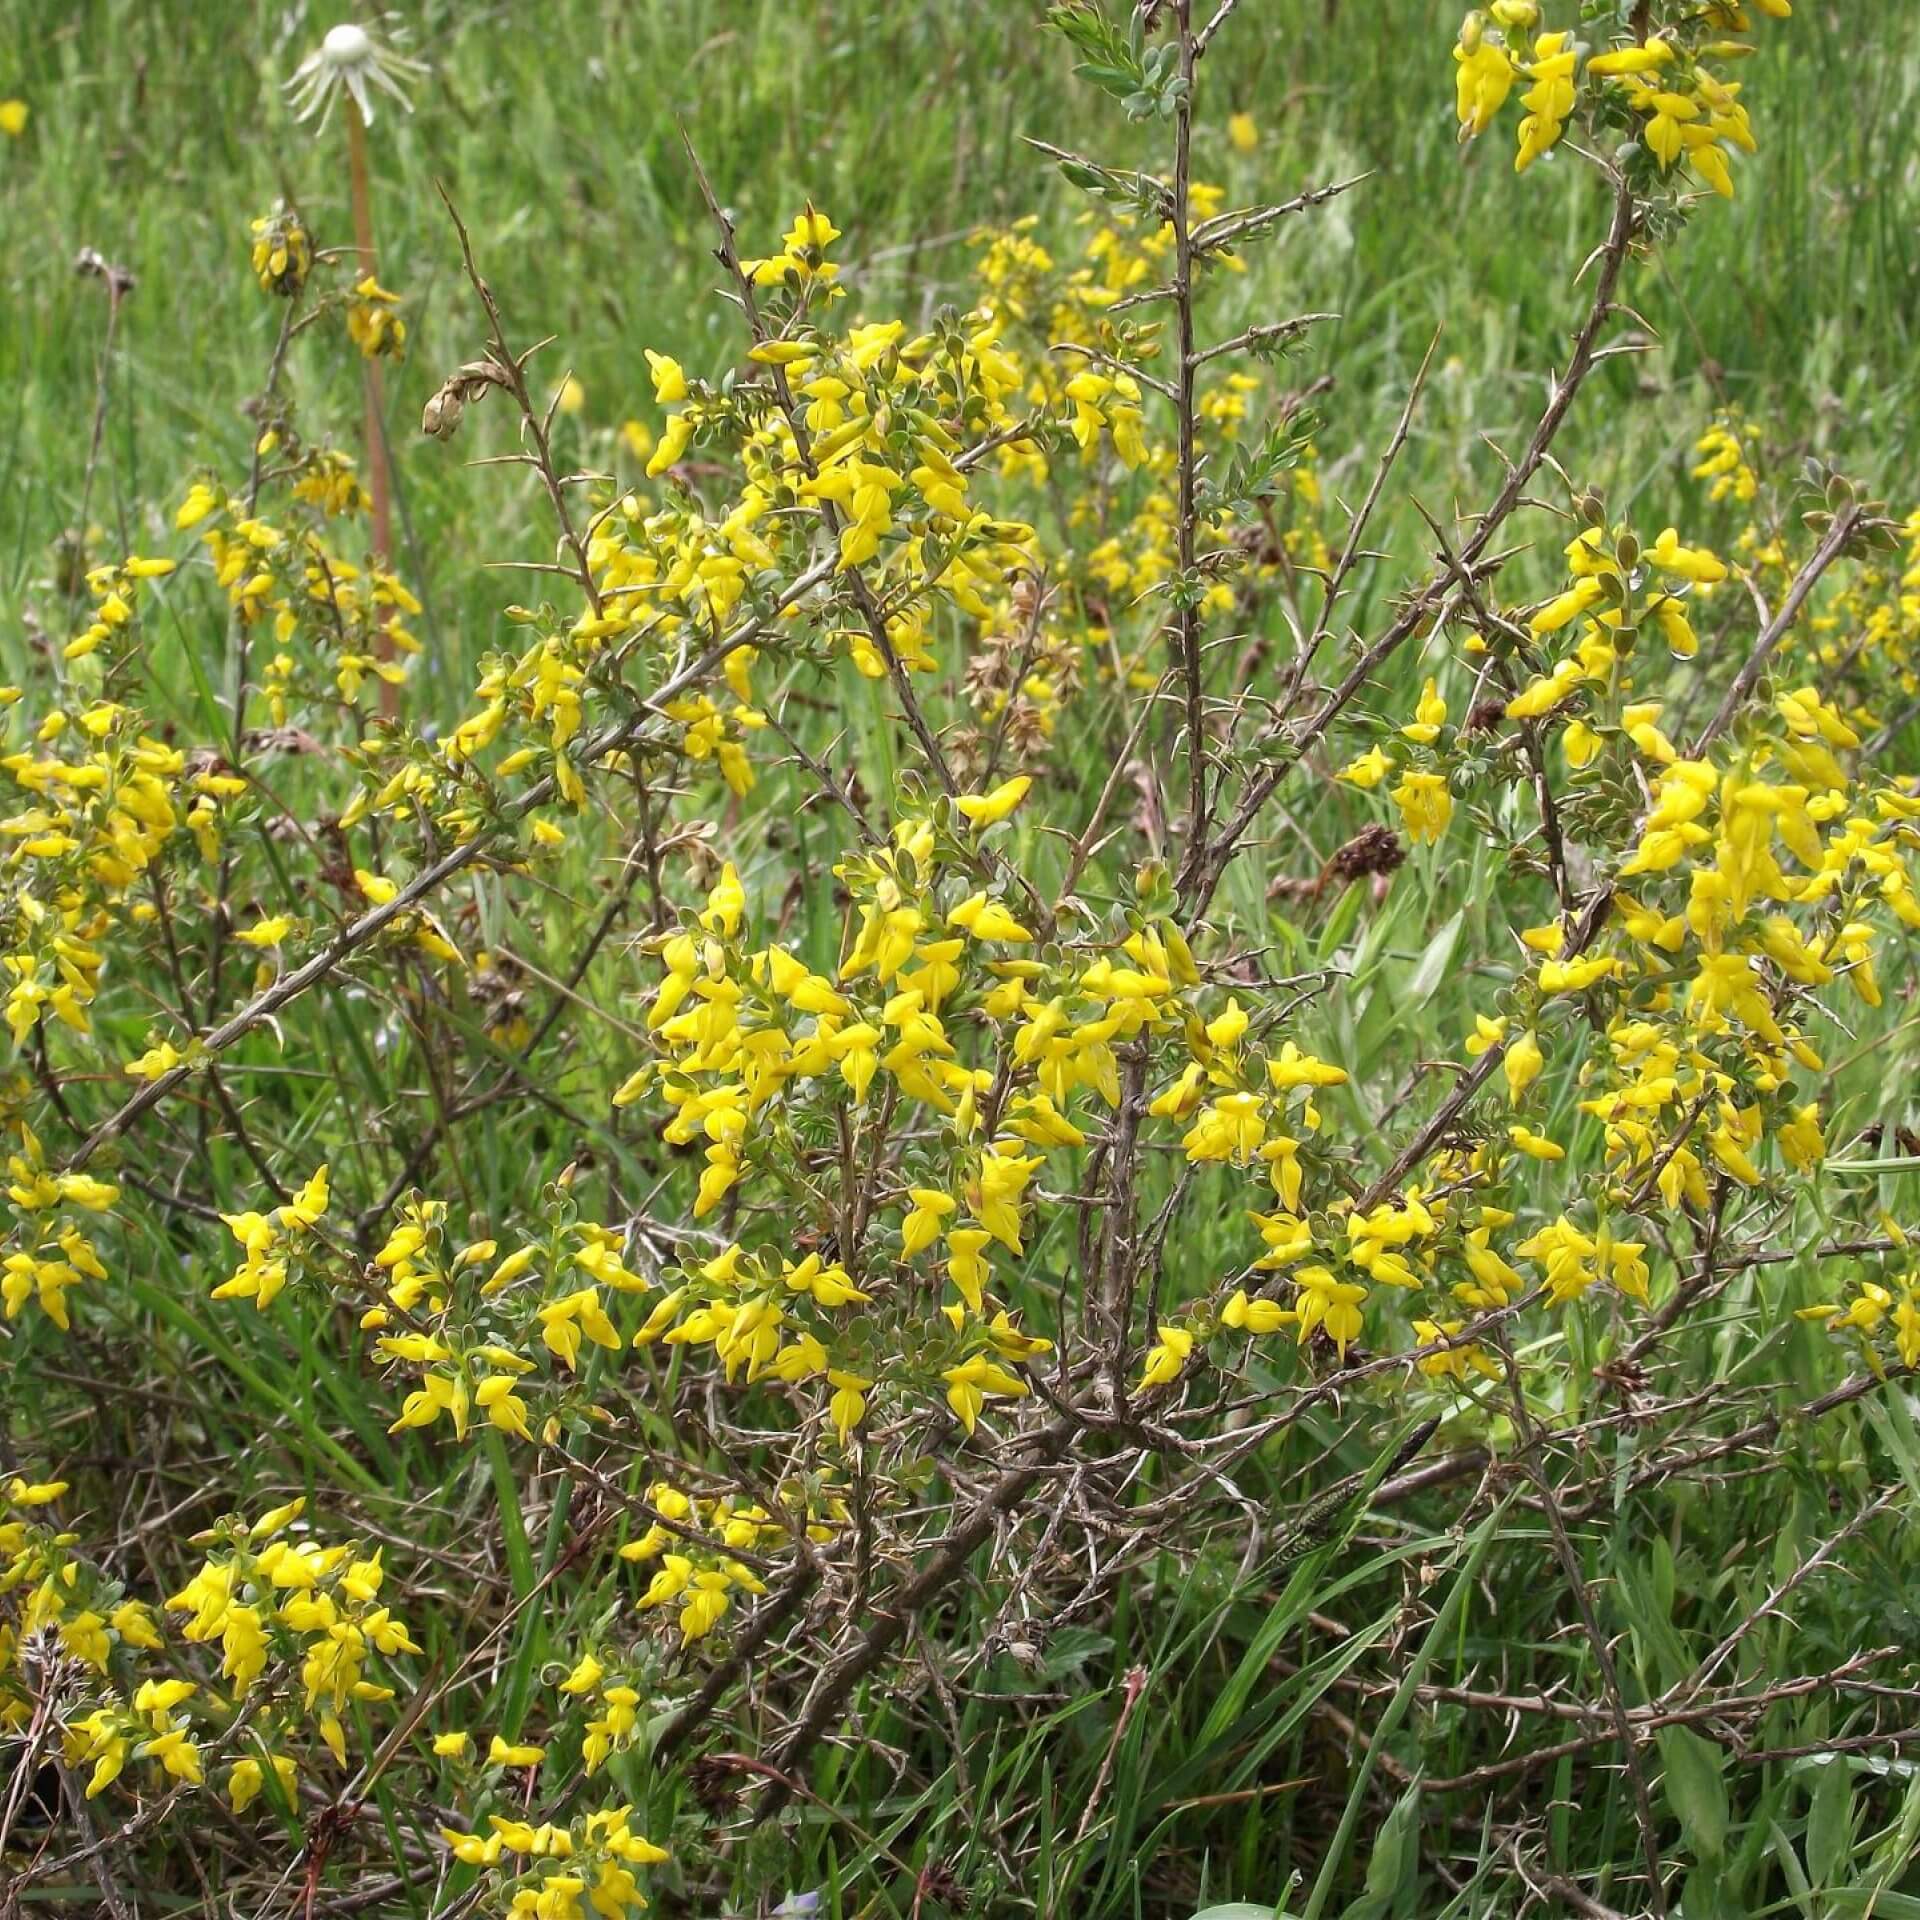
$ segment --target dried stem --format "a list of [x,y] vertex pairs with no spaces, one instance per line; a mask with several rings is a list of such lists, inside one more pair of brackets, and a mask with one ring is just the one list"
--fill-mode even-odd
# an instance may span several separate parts
[[[363,360],[364,417],[371,513],[372,561],[376,571],[392,569],[391,494],[383,373],[378,359],[370,356]],[[356,102],[348,97],[343,108],[347,134],[351,204],[360,271],[364,278],[377,279],[377,258],[372,217],[366,125]],[[376,641],[376,657],[383,664],[391,663],[394,657],[389,608],[382,618]],[[398,685],[380,675],[381,712],[391,720],[398,712]]]
[[1200,605],[1201,584],[1194,572],[1199,513],[1197,498],[1198,454],[1195,407],[1196,348],[1194,318],[1194,251],[1190,222],[1191,118],[1196,46],[1191,17],[1191,0],[1174,0],[1179,49],[1180,90],[1175,113],[1175,154],[1171,216],[1175,254],[1173,290],[1177,339],[1176,409],[1178,510],[1175,641],[1185,700],[1185,738],[1188,766],[1188,862],[1200,856],[1209,830],[1206,733]]
[[1753,690],[1778,644],[1793,627],[1813,588],[1864,523],[1865,515],[1857,506],[1849,505],[1836,515],[1818,549],[1798,573],[1783,603],[1762,631],[1715,714],[1694,745],[1693,757],[1699,759],[1724,731]]

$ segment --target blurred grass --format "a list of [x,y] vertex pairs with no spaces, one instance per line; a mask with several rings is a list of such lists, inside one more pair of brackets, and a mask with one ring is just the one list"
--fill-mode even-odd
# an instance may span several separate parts
[[[570,364],[588,393],[568,453],[645,405],[643,344],[717,371],[735,351],[677,129],[684,121],[751,245],[781,229],[805,194],[833,213],[861,303],[966,298],[971,227],[1038,209],[1058,242],[1078,212],[1021,135],[1153,163],[1152,130],[1111,135],[1096,101],[1034,30],[1037,6],[740,0],[462,7],[429,3],[400,10],[432,71],[410,116],[383,113],[373,139],[382,279],[410,297],[414,347],[389,389],[406,562],[427,600],[435,645],[423,680],[436,705],[457,699],[504,595],[460,555],[528,531],[530,495],[499,471],[471,470],[416,434],[420,404],[479,339],[434,181],[454,195],[519,339],[559,336],[540,364],[553,381]],[[196,467],[238,462],[249,438],[235,400],[257,388],[276,319],[244,271],[248,219],[287,192],[334,245],[347,235],[341,128],[318,137],[291,122],[279,85],[340,10],[249,1],[81,0],[56,10],[5,0],[7,85],[35,109],[29,135],[0,149],[0,616],[12,616],[80,506],[104,301],[70,266],[84,244],[133,271],[92,518],[117,530],[177,494]],[[1342,310],[1346,324],[1316,336],[1308,369],[1337,371],[1327,442],[1363,448],[1392,413],[1436,328],[1442,366],[1406,470],[1410,487],[1438,508],[1463,491],[1473,435],[1508,431],[1533,410],[1569,323],[1569,273],[1594,230],[1593,188],[1570,157],[1516,184],[1502,144],[1460,157],[1449,107],[1450,9],[1421,0],[1321,5],[1248,6],[1207,100],[1197,170],[1251,198],[1369,169],[1375,176],[1214,291],[1221,330],[1308,307]],[[1824,453],[1894,476],[1912,464],[1920,386],[1920,190],[1913,133],[1920,64],[1908,0],[1804,4],[1745,71],[1763,151],[1740,169],[1740,200],[1695,222],[1671,258],[1639,270],[1626,295],[1666,342],[1659,357],[1615,364],[1575,414],[1561,451],[1583,476],[1671,502],[1683,449],[1720,393]],[[354,418],[346,360],[295,348],[294,383],[317,417]],[[1223,137],[1229,110],[1253,114],[1262,145],[1244,160]]]
[[[402,10],[432,71],[411,118],[382,114],[374,139],[383,280],[409,295],[413,351],[389,387],[407,572],[429,606],[419,698],[442,717],[458,709],[517,583],[473,558],[544,551],[545,508],[511,471],[465,464],[508,444],[505,420],[483,409],[456,454],[416,435],[421,401],[481,341],[434,181],[456,199],[519,343],[553,332],[544,375],[578,372],[587,406],[561,426],[565,458],[607,463],[618,422],[648,409],[643,345],[717,372],[737,353],[677,131],[683,118],[751,250],[811,195],[841,224],[857,305],[965,299],[972,226],[1036,210],[1063,236],[1079,209],[1020,140],[1028,132],[1130,163],[1160,156],[1115,137],[1023,0],[571,2],[550,7],[421,5]],[[1348,1662],[1395,1636],[1412,1593],[1463,1591],[1434,1679],[1502,1669],[1516,1688],[1596,1689],[1536,1520],[1500,1517],[1477,1585],[1443,1512],[1381,1515],[1306,1587],[1251,1542],[1130,1570],[1085,1624],[938,1668],[958,1707],[873,1684],[860,1703],[865,1742],[827,1755],[817,1806],[739,1851],[735,1892],[824,1884],[831,1913],[910,1911],[882,1847],[1000,1886],[1027,1860],[1037,1914],[1189,1912],[1210,1897],[1280,1898],[1292,1861],[1323,1856],[1352,1783],[1325,1704],[1363,1723],[1382,1704],[1342,1692]],[[81,502],[103,314],[99,288],[71,271],[82,244],[132,269],[90,516],[139,548],[199,467],[238,468],[276,317],[246,274],[247,220],[287,192],[333,244],[347,231],[341,140],[291,126],[278,86],[337,9],[175,0],[0,1],[0,92],[29,100],[29,135],[0,149],[0,653],[18,678],[32,650],[23,619]],[[1461,158],[1449,110],[1452,9],[1416,0],[1245,0],[1205,110],[1198,171],[1251,199],[1370,169],[1376,177],[1211,290],[1208,324],[1220,334],[1308,307],[1343,311],[1299,367],[1336,375],[1324,440],[1336,486],[1363,471],[1437,328],[1440,367],[1400,481],[1438,512],[1482,494],[1495,440],[1524,431],[1577,301],[1568,280],[1597,227],[1595,192],[1568,156],[1516,186],[1503,144]],[[1747,73],[1761,149],[1739,186],[1626,290],[1665,348],[1596,377],[1558,450],[1574,473],[1644,501],[1647,525],[1700,508],[1683,478],[1690,441],[1723,393],[1790,437],[1910,493],[1920,395],[1920,191],[1913,131],[1920,76],[1912,0],[1805,1]],[[523,1483],[414,1434],[388,1436],[350,1324],[310,1299],[284,1298],[273,1321],[207,1310],[219,1233],[139,1215],[127,1334],[144,1337],[145,1388],[118,1393],[120,1349],[101,1335],[49,1353],[43,1378],[81,1395],[42,1438],[127,1467],[127,1485],[191,1506],[217,1460],[223,1504],[301,1486],[354,1491],[354,1525],[449,1573],[427,1657],[455,1658],[551,1567],[565,1537],[564,1478]],[[1916,1450],[1899,1398],[1832,1416],[1776,1476],[1587,1517],[1580,1540],[1635,1700],[1668,1686],[1832,1526],[1829,1505]],[[1485,987],[1438,946],[1461,909],[1460,953],[1489,953],[1481,916],[1503,877],[1474,843],[1419,857],[1365,923],[1270,923],[1307,965],[1339,957],[1341,991],[1304,1017],[1355,1070],[1350,1124],[1380,1130],[1359,1089],[1382,1059],[1449,1051]],[[1748,1796],[1732,1768],[1733,1834],[1687,1887],[1689,1919],[1763,1911],[1801,1874],[1813,1913],[1901,1915],[1915,1776],[1786,1765]],[[433,1112],[407,1012],[340,987],[326,1010],[333,1073],[250,1040],[228,1071],[272,1110],[272,1136],[366,1158]],[[1447,1850],[1418,1861],[1392,1815],[1353,1836],[1354,1916],[1510,1913],[1514,1887],[1469,1803],[1454,1803]],[[647,1190],[618,1129],[527,1100],[501,1103],[436,1171],[480,1215],[500,1219],[587,1147]],[[1809,1397],[1828,1381],[1823,1336],[1787,1317],[1809,1283],[1803,1262],[1742,1274],[1719,1311],[1780,1330],[1738,1347],[1701,1327],[1679,1383]],[[1864,1581],[1811,1591],[1796,1618],[1752,1635],[1740,1674],[1813,1669],[1920,1627],[1901,1557],[1863,1542]],[[1245,1473],[1262,1511],[1373,1460],[1370,1419],[1321,1409]],[[537,1665],[624,1601],[613,1575],[523,1611],[499,1652],[509,1728]],[[1554,1870],[1588,1875],[1635,1845],[1623,1791],[1552,1774]],[[588,882],[511,917],[496,881],[461,891],[472,926],[562,964],[596,902]],[[1441,1778],[1486,1759],[1485,1726],[1426,1702],[1387,1743],[1398,1764]],[[544,1066],[547,1093],[597,1116],[624,1067],[617,1036],[587,1033]],[[182,588],[174,658],[155,663],[185,713],[220,669],[222,634]],[[292,378],[309,421],[355,420],[355,367],[336,351],[295,351]],[[1245,1240],[1238,1211],[1197,1203],[1181,1217],[1179,1261],[1215,1272]],[[1870,1055],[1847,1081],[1849,1125],[1901,1109],[1904,1053]],[[613,1778],[668,1830],[684,1784],[623,1759]],[[1769,1730],[1780,1745],[1821,1737],[1839,1715],[1815,1699]],[[209,1190],[249,1192],[254,1171],[215,1136]],[[156,1461],[152,1420],[187,1408],[192,1448]],[[586,987],[605,1006],[633,987],[630,962],[610,953]],[[1249,924],[1264,919],[1266,872],[1256,854],[1233,880]],[[991,1623],[971,1595],[941,1641],[969,1649]],[[1262,129],[1254,156],[1232,154],[1223,127],[1238,108]],[[848,716],[876,760],[887,737],[866,695]],[[1624,1426],[1595,1473],[1633,1471],[1636,1437]],[[1123,1675],[1148,1670],[1140,1711],[1123,1721]],[[384,1489],[440,1484],[431,1515]],[[1475,1444],[1486,1425],[1456,1422],[1433,1445]],[[1585,1337],[1571,1318],[1529,1360]]]

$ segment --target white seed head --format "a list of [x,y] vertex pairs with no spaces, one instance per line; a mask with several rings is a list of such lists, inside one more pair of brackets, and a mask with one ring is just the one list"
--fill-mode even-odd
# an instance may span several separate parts
[[329,30],[323,41],[321,50],[322,58],[338,68],[367,63],[373,56],[374,42],[364,28],[352,23],[344,23]]
[[323,129],[341,93],[350,96],[364,123],[370,127],[374,122],[373,88],[388,94],[405,112],[412,109],[399,81],[426,74],[426,64],[401,54],[393,44],[383,42],[358,23],[346,22],[331,28],[316,51],[303,62],[286,85],[297,117],[303,120],[317,119]]

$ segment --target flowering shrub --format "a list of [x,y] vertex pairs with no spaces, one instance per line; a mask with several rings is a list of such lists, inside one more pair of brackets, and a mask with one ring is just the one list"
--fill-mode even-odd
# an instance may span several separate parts
[[[1909,1229],[1834,1147],[1833,1057],[1904,982],[1920,795],[1888,753],[1915,688],[1920,532],[1835,472],[1785,473],[1752,419],[1698,422],[1691,520],[1659,528],[1561,468],[1554,438],[1609,355],[1644,256],[1731,193],[1757,141],[1734,70],[1788,4],[1476,9],[1453,49],[1464,140],[1520,107],[1515,167],[1588,166],[1609,195],[1566,361],[1487,505],[1428,528],[1431,564],[1405,572],[1373,545],[1426,373],[1387,446],[1329,488],[1328,431],[1288,368],[1319,312],[1210,335],[1209,290],[1352,181],[1245,207],[1195,175],[1192,136],[1234,7],[1052,8],[1085,78],[1169,151],[1139,170],[1048,147],[1088,217],[980,232],[969,295],[916,321],[874,313],[819,207],[747,256],[702,175],[738,349],[700,371],[694,331],[646,350],[652,405],[605,448],[610,471],[567,472],[535,364],[475,270],[471,345],[422,420],[439,444],[509,428],[555,534],[455,716],[418,695],[422,603],[368,535],[359,456],[298,415],[283,372],[295,339],[391,361],[412,349],[407,303],[283,206],[235,238],[281,324],[249,473],[184,475],[165,540],[87,548],[38,680],[6,691],[9,1236],[2,1274],[9,1394],[54,1407],[74,1349],[121,1355],[185,1326],[244,1367],[224,1327],[250,1315],[323,1387],[259,1442],[302,1491],[256,1512],[214,1459],[164,1522],[126,1533],[83,1425],[16,1433],[0,1503],[0,1738],[60,1781],[63,1831],[27,1880],[228,1814],[308,1890],[379,1862],[369,1902],[565,1917],[710,1897],[734,1789],[752,1817],[823,1805],[859,1699],[924,1655],[944,1710],[974,1648],[928,1653],[929,1622],[977,1582],[1002,1645],[1034,1604],[1094,1615],[1125,1567],[1207,1561],[1255,1512],[1239,1484],[1330,1406],[1393,1437],[1264,1547],[1318,1574],[1444,1423],[1451,1444],[1421,1486],[1473,1480],[1496,1519],[1524,1488],[1597,1698],[1573,1713],[1625,1770],[1642,1903],[1666,1912],[1674,1849],[1713,1862],[1695,1723],[1746,1738],[1759,1713],[1709,1642],[1653,1700],[1625,1694],[1565,1517],[1610,1497],[1557,1471],[1613,1424],[1653,1430],[1619,1500],[1754,1440],[1686,1434],[1720,1410],[1645,1387],[1663,1335],[1720,1300],[1728,1377],[1806,1325],[1840,1406],[1920,1365]],[[1433,901],[1416,974],[1470,979],[1474,1019],[1439,1061],[1390,1045],[1378,930]],[[578,1146],[485,1207],[463,1162],[493,1114],[537,1104]],[[509,1566],[509,1596],[480,1599],[383,1497],[445,1501]],[[1473,1512],[1428,1561],[1449,1629],[1489,1536]],[[186,629],[206,687],[197,725],[163,708],[167,623]],[[1313,802],[1315,873],[1274,875],[1281,826]],[[870,1874],[896,1875],[898,1829],[843,1807]],[[406,1099],[376,1115],[340,1098],[351,1053]],[[906,1899],[957,1906],[929,1848]],[[1353,1832],[1346,1820],[1310,1897],[1320,1913]],[[1021,1876],[986,1859],[989,1910]]]

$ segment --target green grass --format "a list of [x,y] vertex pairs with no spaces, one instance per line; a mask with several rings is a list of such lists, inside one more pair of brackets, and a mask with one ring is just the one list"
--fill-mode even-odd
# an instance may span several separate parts
[[[862,1688],[856,1739],[827,1748],[791,1817],[704,1858],[699,1904],[668,1889],[665,1911],[747,1911],[773,1888],[821,1888],[831,1915],[917,1914],[915,1876],[938,1865],[992,1914],[1180,1916],[1224,1899],[1287,1903],[1313,1920],[1447,1920],[1515,1913],[1524,1894],[1505,1844],[1523,1820],[1530,1865],[1632,1911],[1638,1839],[1619,1772],[1570,1758],[1489,1788],[1429,1789],[1502,1759],[1501,1727],[1446,1696],[1455,1684],[1591,1701],[1599,1686],[1538,1513],[1513,1475],[1469,1508],[1473,1480],[1367,1514],[1301,1557],[1285,1536],[1305,1497],[1381,1461],[1406,1402],[1321,1406],[1241,1469],[1244,1504],[1176,1554],[1144,1531],[1108,1567],[1046,1566],[1009,1616],[985,1581],[954,1589],[915,1668]],[[752,251],[812,196],[840,223],[857,308],[920,313],[967,294],[971,228],[1033,210],[1066,236],[1078,206],[1021,135],[1143,162],[1118,136],[1019,3],[569,2],[546,9],[422,4],[407,14],[434,77],[373,133],[383,280],[409,295],[413,349],[389,388],[404,571],[427,605],[417,712],[453,720],[525,580],[476,558],[544,553],[549,523],[528,477],[473,462],[510,445],[510,421],[491,402],[451,448],[413,431],[426,395],[483,340],[434,182],[455,199],[517,342],[556,335],[536,365],[583,381],[586,409],[558,427],[564,459],[611,465],[619,422],[649,411],[643,345],[717,375],[739,351],[677,129],[684,122]],[[335,245],[347,231],[341,139],[292,126],[277,85],[332,13],[160,0],[0,1],[0,89],[33,105],[29,136],[0,146],[0,657],[15,680],[39,674],[56,539],[80,519],[105,315],[100,287],[70,268],[83,244],[131,269],[86,517],[131,549],[168,544],[169,510],[196,472],[242,470],[276,316],[246,275],[247,220],[284,191]],[[1210,332],[1313,307],[1341,311],[1287,377],[1336,377],[1323,406],[1329,488],[1355,496],[1436,330],[1437,372],[1397,486],[1439,513],[1484,494],[1495,442],[1522,437],[1580,306],[1571,275],[1597,228],[1597,195],[1569,156],[1516,186],[1502,148],[1460,157],[1448,108],[1451,11],[1410,0],[1244,0],[1225,83],[1203,117],[1199,172],[1252,196],[1373,170],[1373,179],[1210,292]],[[212,1513],[303,1488],[441,1585],[422,1674],[498,1637],[447,1713],[512,1729],[547,1664],[632,1604],[628,1575],[546,1583],[575,1536],[566,1480],[397,1434],[348,1314],[293,1294],[268,1319],[207,1304],[232,1255],[219,1227],[158,1207],[129,1214],[126,1297],[70,1345],[22,1333],[7,1362],[36,1388],[0,1415],[6,1446],[74,1457],[141,1512]],[[1884,486],[1904,512],[1920,433],[1920,55],[1904,0],[1807,1],[1746,74],[1763,151],[1625,295],[1662,344],[1597,376],[1557,452],[1645,524],[1728,534],[1684,477],[1690,444],[1720,398]],[[1920,1486],[1912,1401],[1897,1390],[1788,1427],[1769,1474],[1625,1491],[1652,1443],[1628,1420],[1594,1439],[1575,1536],[1630,1706],[1673,1686],[1882,1485]],[[1642,1747],[1685,1917],[1920,1915],[1920,1782],[1910,1748],[1755,1760],[1679,1726]],[[1450,1053],[1505,967],[1495,906],[1515,882],[1479,847],[1416,857],[1379,911],[1363,895],[1269,914],[1266,881],[1315,871],[1351,810],[1315,789],[1295,809],[1301,836],[1243,862],[1230,898],[1299,967],[1334,965],[1339,980],[1301,1029],[1354,1068],[1341,1119],[1378,1134],[1387,1066]],[[449,1098],[442,1054],[484,1086],[504,1063],[473,1006],[343,982],[316,996],[294,1047],[256,1033],[227,1068],[286,1173],[326,1156],[366,1205]],[[582,1018],[539,1057],[540,1098],[503,1101],[432,1163],[435,1190],[499,1221],[569,1165],[608,1219],[684,1175],[640,1123],[606,1116],[635,1050],[615,1026]],[[1831,1343],[1790,1316],[1822,1283],[1811,1259],[1743,1272],[1673,1354],[1664,1392],[1717,1392],[1729,1423],[1814,1399],[1835,1377]],[[1920,1616],[1909,1530],[1894,1513],[1743,1640],[1718,1683],[1748,1691],[1913,1638]],[[563,974],[604,900],[609,871],[584,861],[531,900],[484,876],[452,890],[463,939]],[[210,589],[183,582],[149,669],[182,739],[212,732],[226,636]],[[1907,1118],[1913,1027],[1903,999],[1849,1042],[1834,1137]],[[258,1174],[220,1124],[181,1102],[151,1152],[210,1194],[259,1198]],[[1168,1284],[1181,1298],[1245,1253],[1238,1208],[1209,1190],[1182,1213]],[[729,823],[770,877],[832,823],[785,816],[795,783],[776,779]],[[1859,1701],[1828,1688],[1768,1708],[1761,1749],[1818,1747],[1850,1727]],[[705,1821],[682,1774],[623,1756],[610,1776],[655,1832]],[[291,377],[305,419],[356,422],[356,368],[303,341]],[[1573,1316],[1521,1352],[1582,1413],[1598,1337]],[[633,1488],[673,1439],[666,1363],[628,1412]],[[890,788],[881,704],[846,674],[842,716],[871,789]],[[143,1908],[215,1909],[158,1845],[129,1857]],[[350,786],[323,755],[275,762],[291,811],[320,818]],[[646,973],[616,940],[581,984],[587,1004],[629,1017]],[[1504,1415],[1447,1411],[1429,1453],[1512,1443]],[[152,1009],[131,990],[103,1013],[109,1054],[138,1052]],[[179,1576],[177,1543],[135,1529],[129,1565],[158,1583]],[[379,1811],[424,1858],[436,1819],[397,1790]],[[739,1711],[738,1739],[796,1705],[778,1671]],[[1154,1466],[1086,1496],[1142,1509],[1163,1489]],[[1230,107],[1254,114],[1263,143],[1245,159],[1223,137]],[[446,1913],[427,1878],[376,1910]],[[1382,538],[1417,554],[1420,522],[1396,503]],[[1098,730],[1065,777],[1098,789]],[[208,1851],[232,1859],[238,1830],[209,1814]],[[86,1882],[35,1894],[78,1910],[97,1896]],[[1064,1290],[1072,1251],[1057,1245],[1037,1268]],[[595,858],[623,845],[612,814],[594,824]],[[1911,1205],[1911,1175],[1885,1173],[1885,1197]]]
[[[473,471],[413,430],[426,395],[481,343],[434,181],[454,195],[518,339],[557,336],[540,363],[554,382],[572,365],[589,399],[568,451],[605,461],[600,431],[645,408],[643,344],[716,372],[733,353],[702,211],[678,141],[684,123],[751,246],[772,239],[809,194],[843,226],[860,300],[879,310],[964,296],[973,226],[1038,209],[1062,229],[1077,211],[1023,134],[1132,161],[1064,60],[1035,48],[1027,6],[818,5],[798,0],[658,0],[634,7],[408,8],[417,48],[435,67],[412,117],[383,116],[373,143],[383,276],[413,301],[414,351],[389,390],[407,562],[432,613],[431,692],[451,709],[494,625],[496,585],[459,564],[460,548],[525,526],[530,497],[499,470]],[[0,318],[0,614],[13,623],[57,533],[80,511],[104,301],[70,266],[84,244],[133,271],[92,518],[134,528],[203,465],[235,466],[249,441],[235,398],[258,387],[277,319],[244,277],[248,219],[286,192],[306,210],[325,244],[348,238],[342,136],[292,125],[278,86],[322,24],[269,9],[85,0],[56,19],[12,0],[9,86],[36,109],[29,135],[0,154],[7,233]],[[1538,406],[1540,371],[1560,353],[1576,298],[1567,277],[1594,228],[1593,191],[1569,159],[1517,187],[1500,150],[1458,155],[1448,103],[1447,8],[1383,2],[1256,11],[1200,133],[1198,171],[1252,195],[1373,170],[1374,179],[1273,249],[1214,299],[1221,328],[1309,307],[1343,312],[1301,364],[1340,377],[1326,408],[1332,445],[1363,447],[1390,423],[1428,341],[1441,330],[1440,370],[1407,473],[1410,488],[1440,507],[1461,487],[1460,450],[1476,431],[1511,435]],[[1677,503],[1682,454],[1719,392],[1815,451],[1895,477],[1912,462],[1920,371],[1920,190],[1913,136],[1920,63],[1897,0],[1813,6],[1744,70],[1766,134],[1734,208],[1710,208],[1661,268],[1637,273],[1626,296],[1666,343],[1659,356],[1617,364],[1569,429],[1563,456],[1624,492]],[[351,371],[339,357],[295,351],[295,391],[333,419],[352,420]],[[1223,138],[1229,107],[1255,115],[1263,145],[1246,161]]]

